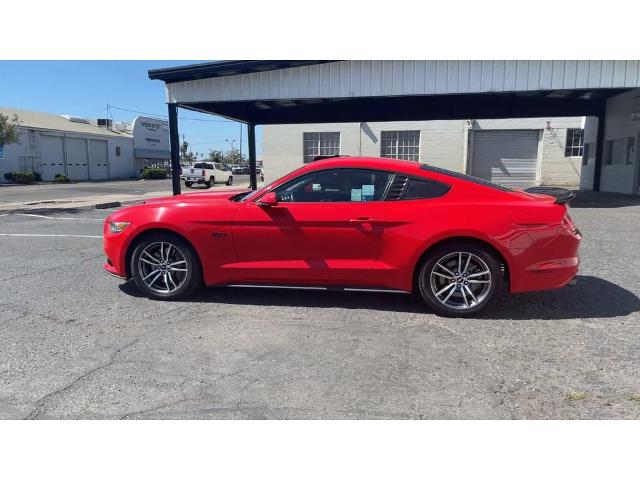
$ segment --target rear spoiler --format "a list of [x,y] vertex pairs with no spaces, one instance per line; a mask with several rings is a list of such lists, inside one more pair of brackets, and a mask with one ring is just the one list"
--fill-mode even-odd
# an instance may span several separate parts
[[528,193],[535,194],[542,194],[551,196],[555,197],[555,204],[565,204],[571,201],[576,195],[570,190],[562,188],[552,187],[538,186],[540,187],[533,187],[523,190]]

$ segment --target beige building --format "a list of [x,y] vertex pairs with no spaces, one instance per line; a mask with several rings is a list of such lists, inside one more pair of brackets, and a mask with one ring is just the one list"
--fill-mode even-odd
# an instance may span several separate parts
[[486,120],[444,120],[400,122],[377,122],[279,125],[265,125],[263,132],[263,153],[265,174],[268,180],[276,179],[321,155],[380,156],[417,161],[469,174],[495,182],[518,187],[537,185],[551,185],[577,187],[580,183],[580,172],[583,150],[582,142],[584,121],[582,117],[563,117],[559,118],[533,118]]

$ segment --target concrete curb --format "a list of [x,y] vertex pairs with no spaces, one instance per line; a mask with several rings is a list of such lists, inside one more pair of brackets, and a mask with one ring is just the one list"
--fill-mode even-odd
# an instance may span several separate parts
[[90,203],[82,201],[77,202],[69,201],[53,201],[31,202],[20,205],[13,206],[8,208],[0,205],[0,213],[4,214],[27,213],[40,213],[53,212],[60,213],[67,212],[69,213],[87,211],[98,209],[109,209],[122,207],[139,203],[151,197],[141,197],[141,198],[101,203]]

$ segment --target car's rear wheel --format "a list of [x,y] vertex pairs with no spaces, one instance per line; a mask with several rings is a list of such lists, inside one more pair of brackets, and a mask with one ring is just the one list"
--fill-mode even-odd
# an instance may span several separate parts
[[418,286],[422,299],[437,313],[445,316],[466,317],[473,316],[488,307],[496,298],[502,287],[502,274],[499,260],[487,249],[473,243],[456,242],[437,248],[424,263],[418,274]]
[[192,186],[192,182],[185,182],[185,186],[188,188],[191,188]]
[[214,176],[211,176],[207,182],[205,182],[205,186],[208,188],[210,188],[215,184],[215,180]]
[[233,184],[233,176],[229,176],[228,179],[227,183],[225,184],[228,186],[232,186]]
[[175,300],[186,297],[194,291],[201,283],[202,275],[199,261],[193,248],[180,238],[174,235],[161,233],[143,238],[137,245],[131,258],[131,270],[134,281],[140,290],[147,296],[151,298]]

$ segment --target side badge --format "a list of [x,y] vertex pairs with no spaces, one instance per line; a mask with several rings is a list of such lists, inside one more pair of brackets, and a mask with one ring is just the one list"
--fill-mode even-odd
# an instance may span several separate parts
[[224,232],[213,232],[212,235],[213,237],[218,238],[222,238],[226,237],[227,234]]

